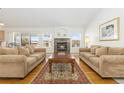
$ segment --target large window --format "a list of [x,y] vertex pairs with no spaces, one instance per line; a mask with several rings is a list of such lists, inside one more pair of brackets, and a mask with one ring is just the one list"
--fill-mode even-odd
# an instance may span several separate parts
[[18,33],[14,33],[15,39],[14,37],[15,43],[16,46],[20,46],[21,44],[21,37],[20,33],[16,32]]
[[13,33],[14,37],[14,43],[17,47],[17,45],[20,46],[18,45],[25,46],[26,44],[30,44],[37,45],[39,43],[40,37],[39,35],[31,33],[21,33],[15,32]]
[[39,36],[37,35],[30,35],[31,43],[32,44],[37,44],[39,41]]
[[46,47],[51,47],[52,45],[52,35],[50,34],[43,34],[42,38],[43,40],[43,46]]
[[71,42],[72,40],[71,44],[72,42],[72,47],[80,47],[81,35],[80,33],[72,33],[71,36]]
[[40,36],[37,34],[30,34],[30,43],[35,46],[37,46],[40,42],[39,43],[40,39]]

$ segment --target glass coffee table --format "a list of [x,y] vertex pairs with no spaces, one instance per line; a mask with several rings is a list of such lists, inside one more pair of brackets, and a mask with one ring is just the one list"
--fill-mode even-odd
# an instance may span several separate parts
[[73,55],[69,54],[53,54],[48,58],[49,66],[49,73],[52,73],[52,64],[54,63],[55,64],[62,63],[67,64],[71,64],[71,68],[73,68],[71,70],[73,74],[74,72],[74,67],[75,59]]

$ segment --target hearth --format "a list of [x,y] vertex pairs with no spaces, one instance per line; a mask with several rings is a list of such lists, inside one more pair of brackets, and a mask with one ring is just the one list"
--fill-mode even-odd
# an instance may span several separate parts
[[70,53],[70,39],[68,38],[55,38],[54,41],[54,52],[56,53],[61,52]]

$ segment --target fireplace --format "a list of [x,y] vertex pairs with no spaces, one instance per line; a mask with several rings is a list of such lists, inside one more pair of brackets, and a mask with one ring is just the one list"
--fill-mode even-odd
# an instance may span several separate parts
[[62,52],[69,53],[70,51],[70,39],[66,38],[55,38],[54,41],[54,51],[55,53]]
[[57,51],[67,51],[67,42],[58,42],[57,45]]

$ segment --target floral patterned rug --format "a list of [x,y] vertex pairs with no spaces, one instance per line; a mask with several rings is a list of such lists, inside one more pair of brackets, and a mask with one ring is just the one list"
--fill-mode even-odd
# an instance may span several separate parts
[[67,64],[63,63],[53,64],[52,67],[52,73],[49,73],[49,63],[46,63],[44,67],[32,82],[32,84],[88,84],[90,83],[85,75],[81,70],[77,63],[75,61],[74,69],[74,73],[72,73],[72,71],[71,64]]

